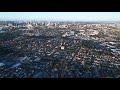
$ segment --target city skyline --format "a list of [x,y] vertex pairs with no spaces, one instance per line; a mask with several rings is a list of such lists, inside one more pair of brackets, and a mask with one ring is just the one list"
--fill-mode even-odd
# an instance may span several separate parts
[[35,21],[33,20],[38,21],[120,21],[120,12],[0,12],[0,21],[6,20],[10,21],[8,20],[15,20],[17,21],[22,20],[27,21],[25,20]]

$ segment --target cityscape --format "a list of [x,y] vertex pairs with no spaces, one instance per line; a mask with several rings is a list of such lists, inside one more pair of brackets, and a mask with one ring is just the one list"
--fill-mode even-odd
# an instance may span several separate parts
[[[13,20],[11,19],[7,20],[4,18],[5,20],[2,19],[0,22],[0,78],[120,78],[120,22],[118,19],[117,21],[113,20],[104,20],[98,21],[90,19],[90,21],[88,20],[83,21],[79,21],[79,19],[72,20],[72,19],[68,20],[64,19],[58,20],[17,20],[19,19]],[[66,13],[68,12],[64,12],[62,13]],[[2,17],[1,15],[0,18]]]

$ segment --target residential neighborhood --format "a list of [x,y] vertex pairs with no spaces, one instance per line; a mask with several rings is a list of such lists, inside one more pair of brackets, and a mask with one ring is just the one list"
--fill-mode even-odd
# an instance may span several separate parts
[[98,23],[92,22],[64,22],[30,21],[0,21],[0,78],[117,78],[120,74],[120,23],[118,22],[112,23],[96,22]]

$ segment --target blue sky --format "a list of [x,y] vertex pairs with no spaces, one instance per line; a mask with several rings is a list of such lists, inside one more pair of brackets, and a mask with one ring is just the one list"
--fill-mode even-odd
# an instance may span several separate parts
[[0,20],[51,20],[55,21],[53,20],[62,21],[119,21],[120,19],[120,12],[0,12]]

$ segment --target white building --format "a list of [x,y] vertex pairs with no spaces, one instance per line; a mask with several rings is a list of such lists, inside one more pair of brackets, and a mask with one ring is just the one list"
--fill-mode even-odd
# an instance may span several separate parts
[[61,50],[64,50],[64,46],[61,46]]
[[68,28],[68,25],[59,25],[59,28]]
[[78,34],[82,35],[85,34],[85,30],[78,30],[81,32]]
[[30,24],[28,24],[27,27],[29,30],[33,29],[33,26]]

